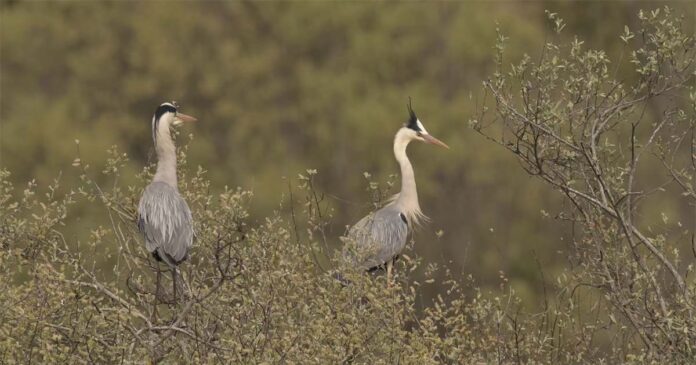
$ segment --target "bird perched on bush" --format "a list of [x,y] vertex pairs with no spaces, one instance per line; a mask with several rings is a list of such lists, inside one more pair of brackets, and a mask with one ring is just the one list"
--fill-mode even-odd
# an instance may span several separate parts
[[380,209],[371,213],[356,223],[348,232],[346,249],[343,256],[353,265],[369,271],[386,266],[388,283],[391,283],[391,275],[394,260],[401,252],[405,246],[408,234],[427,217],[420,211],[413,168],[406,154],[406,149],[409,143],[414,140],[449,148],[446,144],[429,134],[413,110],[409,99],[408,109],[409,115],[408,121],[396,134],[393,146],[394,155],[401,168],[401,191],[391,199],[389,203]]
[[[152,135],[158,160],[157,169],[152,181],[145,189],[139,203],[137,220],[139,231],[144,235],[146,248],[156,260],[167,264],[172,273],[174,301],[177,296],[177,266],[187,258],[195,236],[191,212],[187,204],[178,191],[176,167],[177,162],[175,145],[171,133],[171,128],[186,122],[196,122],[197,118],[178,112],[179,106],[174,102],[164,102],[157,108],[152,119]],[[159,272],[158,270],[157,285],[159,290]]]

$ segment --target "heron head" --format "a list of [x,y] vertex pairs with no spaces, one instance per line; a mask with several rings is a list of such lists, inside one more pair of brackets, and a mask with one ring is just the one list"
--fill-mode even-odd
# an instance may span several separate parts
[[198,120],[191,116],[182,113],[178,111],[179,105],[174,101],[170,102],[163,102],[156,110],[152,120],[152,125],[153,139],[156,140],[157,135],[160,125],[168,127],[173,126],[177,126],[185,122],[194,122]]
[[409,104],[407,105],[409,113],[409,119],[402,129],[404,129],[410,138],[412,140],[416,140],[427,143],[440,146],[449,149],[449,147],[443,142],[429,134],[422,123],[418,118],[412,108],[411,104],[411,100],[409,97]]

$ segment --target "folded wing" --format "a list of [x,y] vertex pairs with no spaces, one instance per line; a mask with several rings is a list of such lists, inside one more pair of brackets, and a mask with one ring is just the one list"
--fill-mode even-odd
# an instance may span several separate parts
[[176,189],[163,182],[154,182],[147,186],[140,201],[138,211],[138,225],[140,232],[144,235],[147,250],[171,265],[176,265],[186,259],[193,243],[194,235],[191,213],[187,204]]

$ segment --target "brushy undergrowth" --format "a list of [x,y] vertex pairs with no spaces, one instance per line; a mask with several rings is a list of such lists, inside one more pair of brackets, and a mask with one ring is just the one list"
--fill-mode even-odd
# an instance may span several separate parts
[[[65,189],[56,181],[41,195],[33,182],[22,191],[9,183],[9,171],[0,170],[0,216],[2,228],[0,258],[0,357],[3,363],[132,363],[148,359],[155,362],[238,363],[454,363],[540,361],[582,359],[584,355],[575,348],[554,346],[553,334],[543,332],[534,318],[517,316],[517,302],[512,294],[490,300],[474,289],[472,281],[453,278],[446,284],[450,289],[424,308],[417,309],[420,283],[411,280],[408,274],[422,264],[415,259],[400,260],[396,284],[388,288],[383,275],[371,276],[341,268],[351,284],[343,287],[316,258],[325,254],[322,229],[327,218],[311,182],[316,172],[310,171],[299,178],[298,203],[291,216],[273,215],[256,225],[250,225],[246,208],[253,194],[239,189],[227,189],[213,196],[203,169],[187,172],[183,150],[180,188],[194,212],[197,239],[190,260],[181,266],[188,291],[186,299],[173,302],[165,271],[161,288],[155,299],[157,265],[146,251],[134,222],[140,191],[151,175],[147,169],[140,175],[142,185],[100,187],[89,176],[91,171],[76,162],[82,173],[82,185]],[[98,204],[111,224],[92,228],[88,241],[72,241],[61,233],[74,207],[80,204]],[[104,173],[115,182],[126,156],[113,150]],[[573,320],[559,317],[559,329]]]
[[[253,196],[248,190],[228,189],[213,195],[203,169],[187,170],[184,149],[180,152],[180,188],[194,213],[197,238],[190,260],[181,266],[187,289],[186,297],[174,303],[168,274],[163,271],[161,288],[155,299],[158,266],[145,250],[135,223],[135,211],[142,187],[151,176],[151,169],[144,169],[137,186],[120,186],[118,176],[127,157],[114,149],[103,173],[114,183],[108,188],[97,185],[89,169],[76,160],[83,183],[64,189],[58,180],[44,189],[31,182],[22,190],[10,184],[7,170],[0,170],[0,223],[2,228],[0,258],[0,353],[1,363],[139,363],[145,360],[168,363],[445,363],[582,362],[592,351],[575,347],[573,341],[556,339],[575,322],[569,313],[545,313],[544,319],[554,318],[554,327],[534,316],[520,315],[514,292],[504,287],[500,296],[483,295],[470,279],[450,278],[445,285],[450,288],[425,306],[419,292],[423,284],[413,280],[410,274],[423,263],[407,256],[399,261],[395,285],[387,287],[384,275],[367,275],[341,266],[338,261],[327,260],[323,231],[330,214],[313,188],[314,170],[300,176],[292,214],[276,213],[253,226],[248,220],[247,207]],[[89,240],[68,240],[61,231],[66,224],[75,224],[70,213],[82,204],[101,206],[108,225],[89,227]],[[340,270],[351,283],[345,286],[334,278],[333,270]],[[431,263],[426,271],[433,277],[438,266]]]
[[[609,354],[600,352],[588,334],[598,332],[597,320],[579,318],[580,308],[560,290],[552,308],[538,314],[522,314],[519,301],[503,276],[499,293],[481,293],[472,278],[454,278],[446,271],[445,291],[426,304],[419,292],[441,268],[435,263],[426,264],[406,255],[397,264],[395,284],[388,288],[384,275],[367,275],[328,259],[324,230],[330,216],[312,182],[317,172],[311,170],[298,178],[295,204],[288,215],[277,213],[252,226],[246,210],[253,193],[232,188],[213,195],[203,169],[187,171],[184,148],[180,153],[181,174],[180,187],[194,214],[197,239],[190,259],[180,267],[185,279],[186,297],[175,303],[172,299],[170,276],[147,254],[135,224],[135,212],[141,190],[151,176],[151,169],[144,169],[138,186],[119,186],[118,174],[127,157],[114,149],[103,173],[116,182],[107,189],[96,184],[87,168],[80,165],[82,185],[62,189],[58,180],[44,189],[31,182],[23,191],[10,183],[7,170],[0,170],[0,215],[2,231],[0,257],[0,359],[7,364],[42,363],[140,363],[144,361],[171,363],[403,363],[407,364],[534,363],[587,363]],[[101,206],[108,225],[89,227],[89,240],[68,240],[61,232],[65,224],[74,224],[70,213],[82,204]],[[415,281],[410,273],[425,265],[426,279],[422,282]],[[157,270],[163,271],[161,288],[155,299]],[[345,286],[334,278],[335,269],[351,282]]]

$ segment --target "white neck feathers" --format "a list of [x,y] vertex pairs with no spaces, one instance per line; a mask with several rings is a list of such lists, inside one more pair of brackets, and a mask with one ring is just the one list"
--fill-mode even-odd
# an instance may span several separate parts
[[396,159],[400,166],[401,172],[401,191],[395,198],[393,203],[397,206],[406,217],[410,225],[414,227],[419,225],[428,218],[421,212],[418,200],[414,171],[406,153],[406,149],[412,138],[407,128],[401,128],[395,137],[394,144],[394,152]]
[[155,175],[152,181],[159,181],[164,182],[177,189],[176,160],[176,149],[170,131],[171,118],[165,117],[158,122],[156,133],[156,151],[158,159],[157,170]]

